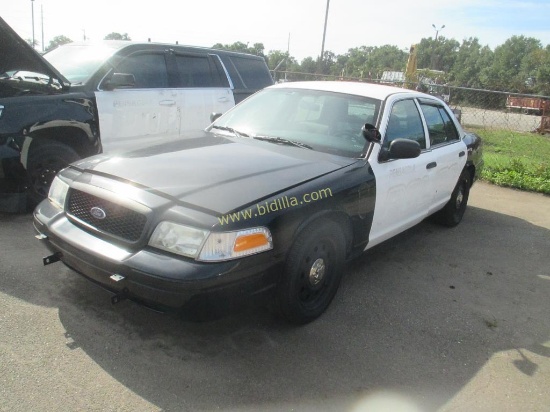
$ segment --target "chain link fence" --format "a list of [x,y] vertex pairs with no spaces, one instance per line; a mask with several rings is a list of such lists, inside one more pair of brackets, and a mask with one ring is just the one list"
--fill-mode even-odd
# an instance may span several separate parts
[[275,82],[326,80],[351,81],[370,83],[381,83],[414,89],[418,89],[441,98],[446,101],[453,110],[465,128],[487,128],[523,132],[529,132],[550,133],[550,96],[541,96],[503,92],[434,84],[413,84],[407,85],[399,81],[390,83],[377,79],[351,77],[305,73],[282,71],[272,72]]

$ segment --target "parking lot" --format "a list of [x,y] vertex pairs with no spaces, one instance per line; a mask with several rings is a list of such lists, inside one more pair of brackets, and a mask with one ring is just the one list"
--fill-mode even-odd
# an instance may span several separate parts
[[265,309],[255,308],[211,322],[194,323],[157,313],[127,302],[111,307],[109,294],[79,277],[59,263],[43,268],[41,258],[47,251],[34,237],[30,215],[0,215],[0,410],[5,411],[203,411],[362,411],[381,410],[420,411],[545,411],[550,402],[550,198],[478,183],[473,188],[464,221],[455,229],[442,228],[428,221],[375,248],[349,265],[343,284],[329,310],[319,320],[302,327],[289,327]]
[[501,129],[522,132],[533,132],[541,126],[541,117],[529,114],[492,110],[481,109],[469,107],[461,107],[462,113],[461,123],[467,127],[470,126]]

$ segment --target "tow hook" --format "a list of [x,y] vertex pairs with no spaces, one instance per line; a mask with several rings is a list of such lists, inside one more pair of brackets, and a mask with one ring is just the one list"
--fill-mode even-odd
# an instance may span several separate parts
[[127,288],[124,288],[121,292],[117,293],[113,296],[111,298],[111,304],[114,305],[123,301],[124,300],[128,299],[128,295],[129,291]]
[[43,258],[43,264],[44,266],[57,262],[61,259],[62,255],[62,253],[61,252],[57,252],[49,256]]

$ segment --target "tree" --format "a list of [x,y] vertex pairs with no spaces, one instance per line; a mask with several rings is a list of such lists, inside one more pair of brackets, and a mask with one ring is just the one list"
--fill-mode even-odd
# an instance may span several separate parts
[[212,46],[212,48],[216,49],[234,51],[238,52],[251,54],[263,57],[265,57],[264,52],[264,47],[263,43],[256,43],[251,47],[248,46],[249,43],[244,43],[239,41],[232,44],[227,44],[217,43]]
[[449,72],[453,66],[459,49],[460,43],[454,39],[447,39],[440,35],[437,40],[431,38],[423,38],[417,47],[417,64],[419,68],[437,70]]
[[480,76],[482,72],[492,65],[493,57],[493,51],[487,46],[482,46],[477,38],[470,38],[463,41],[458,50],[454,64],[450,71],[450,79],[455,85],[474,88],[483,88],[483,83]]
[[534,38],[530,38],[523,36],[513,36],[503,44],[495,48],[494,55],[493,64],[481,74],[485,77],[485,86],[494,90],[502,90],[520,92],[524,92],[528,89],[526,81],[530,74],[534,69],[532,54],[537,51],[542,49],[540,41]]
[[127,33],[121,34],[116,32],[112,32],[104,37],[104,40],[118,40],[131,41],[131,39]]
[[71,43],[72,41],[71,39],[63,35],[59,35],[50,40],[49,45],[47,46],[45,50],[46,52],[54,49],[64,44]]
[[36,48],[40,44],[37,39],[34,39],[34,43],[33,45],[33,40],[29,38],[29,39],[24,40],[30,45],[32,46],[30,47]]

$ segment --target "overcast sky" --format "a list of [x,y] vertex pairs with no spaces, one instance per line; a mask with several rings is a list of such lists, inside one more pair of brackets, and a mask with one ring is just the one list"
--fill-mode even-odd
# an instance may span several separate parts
[[[327,0],[155,0],[151,1],[105,0],[0,0],[0,16],[24,39],[32,38],[32,7],[35,19],[35,38],[41,43],[43,26],[45,45],[57,35],[64,35],[76,41],[85,37],[98,41],[111,32],[128,33],[132,40],[164,42],[210,47],[216,43],[230,44],[239,41],[246,43],[264,43],[266,53],[272,50],[288,50],[298,61],[309,56],[316,58],[320,54]],[[469,37],[478,37],[482,45],[488,45],[493,49],[515,34],[538,38],[544,46],[550,43],[550,0],[330,0],[325,49],[341,55],[353,47],[392,44],[404,49],[426,37],[435,37],[436,31],[432,25],[440,29],[439,35],[460,41]]]

